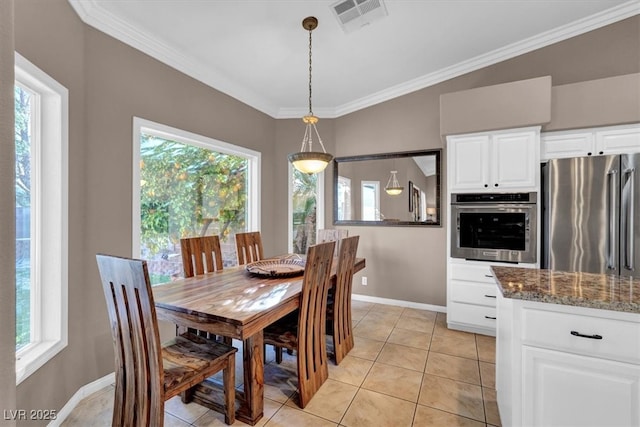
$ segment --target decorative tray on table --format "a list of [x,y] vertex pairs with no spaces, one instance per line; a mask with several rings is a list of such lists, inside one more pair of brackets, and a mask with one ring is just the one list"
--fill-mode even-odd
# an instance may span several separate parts
[[305,260],[301,257],[297,255],[291,255],[283,258],[265,259],[247,264],[246,269],[248,272],[256,275],[271,277],[283,277],[300,275],[304,273],[305,265]]

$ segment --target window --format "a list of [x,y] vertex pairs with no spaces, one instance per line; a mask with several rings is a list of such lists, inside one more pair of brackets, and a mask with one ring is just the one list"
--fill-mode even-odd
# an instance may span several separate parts
[[352,220],[351,199],[351,179],[343,176],[338,176],[338,185],[337,189],[338,195],[337,194],[338,206],[337,205],[338,212],[337,220]]
[[316,243],[316,238],[317,230],[324,227],[324,172],[316,174],[308,174],[300,172],[289,163],[289,241],[289,252],[299,254],[306,254],[308,247]]
[[220,237],[224,267],[236,264],[235,242],[233,235],[238,232],[259,230],[259,179],[260,153],[251,150],[141,119],[134,118],[133,216],[133,254],[147,260],[151,282],[155,284],[166,282],[183,275],[183,270],[180,249],[180,238],[215,234]]
[[379,189],[380,185],[379,181],[362,181],[361,185],[362,201],[362,220],[373,220],[377,221],[381,220],[380,208]]
[[15,57],[15,84],[16,204],[16,375],[18,384],[39,368],[67,345],[68,215],[68,90],[16,52]]

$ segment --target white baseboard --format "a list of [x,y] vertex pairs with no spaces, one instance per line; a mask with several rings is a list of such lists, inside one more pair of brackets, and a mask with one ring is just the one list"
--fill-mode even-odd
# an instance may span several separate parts
[[419,309],[439,312],[446,313],[446,307],[434,305],[401,300],[390,299],[357,294],[352,294],[352,299],[360,301],[399,306],[403,307]]
[[82,400],[86,397],[114,383],[115,381],[115,373],[110,373],[105,376],[85,385],[78,390],[57,414],[56,418],[47,425],[51,427],[56,427],[60,426]]

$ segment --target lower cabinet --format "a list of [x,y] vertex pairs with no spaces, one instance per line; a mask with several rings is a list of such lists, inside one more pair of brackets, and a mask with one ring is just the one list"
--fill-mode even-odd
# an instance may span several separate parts
[[498,403],[503,426],[551,427],[586,426],[615,426],[640,427],[640,314],[619,312],[503,298],[499,293],[497,301],[496,384]]
[[592,357],[578,355],[529,346],[522,346],[523,402],[522,425],[547,427],[560,426],[640,426],[640,366]]
[[[499,292],[490,266],[495,265],[513,266],[513,264],[494,262],[473,261],[458,259],[450,259],[448,266],[447,309],[447,320],[449,328],[487,335],[495,336],[497,315],[496,310],[496,299]],[[534,267],[534,264],[519,264],[520,267]]]

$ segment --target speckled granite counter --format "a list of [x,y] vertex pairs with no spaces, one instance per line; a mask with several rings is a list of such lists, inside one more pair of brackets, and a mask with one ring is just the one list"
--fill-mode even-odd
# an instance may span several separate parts
[[506,298],[534,301],[555,304],[568,305],[625,312],[640,313],[640,279],[624,278],[617,276],[586,273],[554,271],[550,270],[492,266],[491,268],[502,294]]

